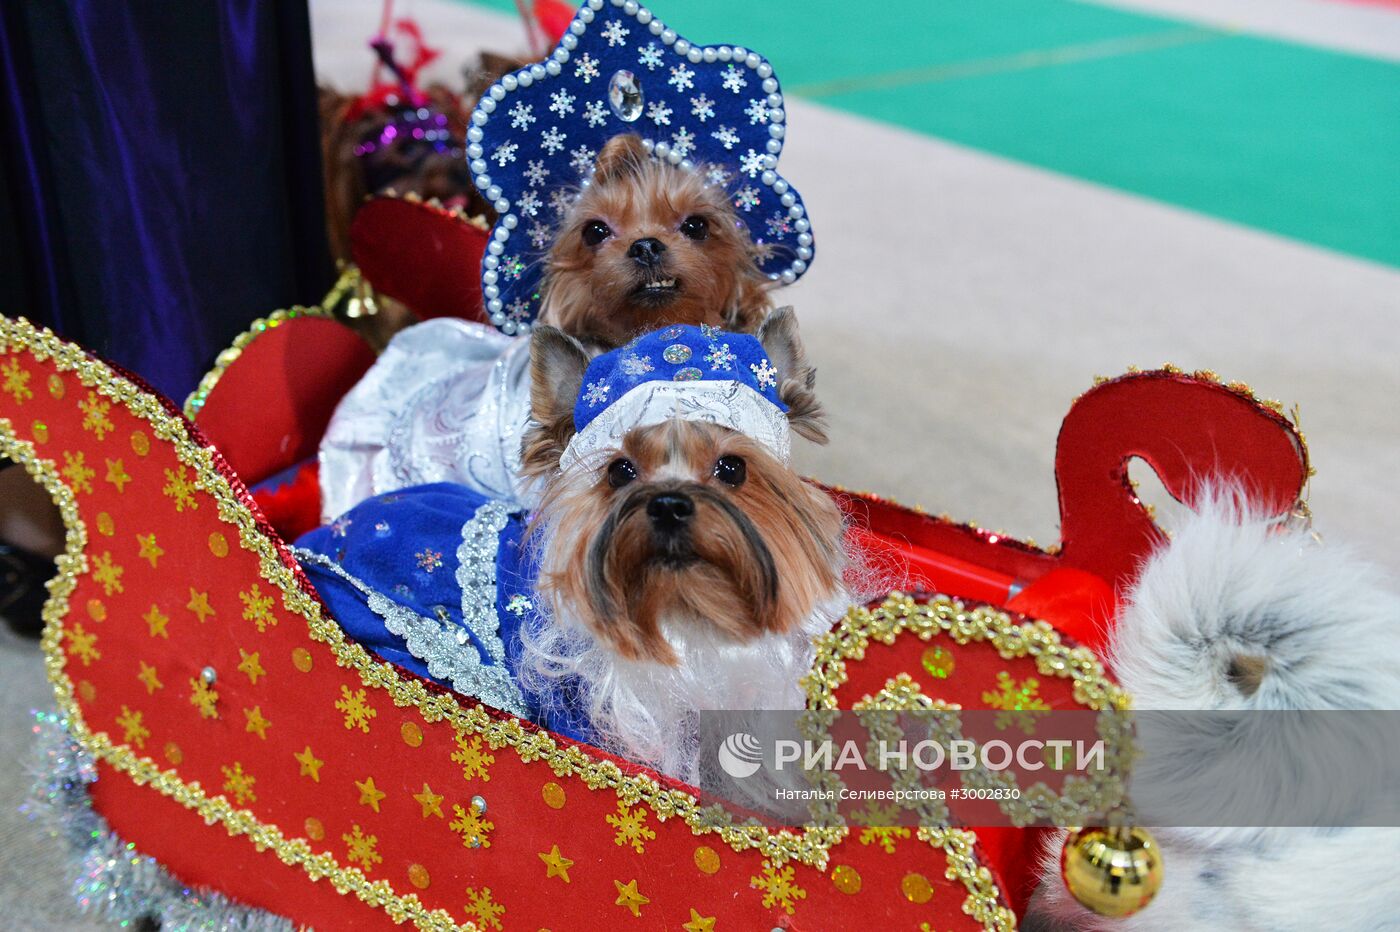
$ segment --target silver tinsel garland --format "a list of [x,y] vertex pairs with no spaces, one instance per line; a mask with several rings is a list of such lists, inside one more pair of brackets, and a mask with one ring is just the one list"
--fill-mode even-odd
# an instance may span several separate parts
[[73,895],[83,912],[124,924],[149,920],[159,924],[160,932],[292,932],[297,928],[289,919],[235,903],[219,893],[184,886],[156,860],[139,852],[112,831],[102,816],[93,810],[87,787],[98,778],[92,758],[72,739],[63,716],[35,711],[36,757],[31,767],[35,782],[28,802],[20,809],[64,843],[73,879]]

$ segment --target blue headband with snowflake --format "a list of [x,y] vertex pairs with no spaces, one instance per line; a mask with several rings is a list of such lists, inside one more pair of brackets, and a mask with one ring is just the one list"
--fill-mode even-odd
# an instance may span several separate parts
[[562,468],[604,461],[620,446],[622,437],[631,429],[674,419],[703,421],[736,430],[764,443],[782,461],[789,459],[788,406],[778,398],[780,375],[756,336],[727,332],[711,326],[674,325],[643,335],[625,346],[594,358],[588,366],[574,410],[575,434],[561,461]]
[[815,252],[809,223],[799,193],[776,171],[785,133],[786,114],[778,80],[766,58],[739,46],[693,46],[632,0],[586,0],[550,58],[505,76],[481,97],[468,132],[467,156],[476,185],[500,214],[482,263],[483,294],[491,322],[507,333],[525,332],[539,313],[544,260],[559,218],[570,208],[575,191],[591,178],[596,157],[608,140],[623,133],[636,133],[654,156],[683,167],[705,171],[710,182],[724,187],[755,243],[771,247],[760,266],[770,279],[788,284],[805,272]]

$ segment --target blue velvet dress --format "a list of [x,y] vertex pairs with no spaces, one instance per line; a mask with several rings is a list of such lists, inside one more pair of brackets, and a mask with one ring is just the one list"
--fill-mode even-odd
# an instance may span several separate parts
[[523,627],[548,623],[535,604],[533,585],[537,568],[524,538],[528,516],[450,482],[412,487],[368,499],[330,524],[300,538],[297,554],[306,573],[347,635],[380,657],[494,707],[531,720],[568,737],[589,742],[591,734],[571,686],[543,695],[523,691],[516,678],[522,650],[520,635]]

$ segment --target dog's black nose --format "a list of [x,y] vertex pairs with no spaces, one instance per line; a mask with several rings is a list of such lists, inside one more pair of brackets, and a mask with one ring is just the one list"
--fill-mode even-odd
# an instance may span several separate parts
[[656,528],[663,531],[673,531],[683,526],[694,514],[694,503],[687,495],[676,493],[662,493],[652,497],[647,506],[647,512]]
[[627,255],[640,265],[649,268],[659,264],[666,247],[661,241],[655,238],[644,238],[635,241],[629,248]]

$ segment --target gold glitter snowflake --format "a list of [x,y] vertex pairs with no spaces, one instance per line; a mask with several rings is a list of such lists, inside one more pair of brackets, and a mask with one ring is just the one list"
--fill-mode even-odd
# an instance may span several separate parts
[[93,391],[89,391],[85,400],[79,403],[79,407],[84,415],[82,425],[83,429],[94,433],[98,440],[104,440],[107,433],[116,429],[108,416],[111,407],[110,403],[102,399]]
[[615,844],[619,846],[630,845],[636,853],[643,853],[645,842],[656,838],[655,832],[646,826],[647,811],[641,808],[631,809],[625,801],[618,800],[616,813],[605,816],[605,821],[616,829]]
[[124,730],[124,741],[130,744],[134,744],[139,748],[144,748],[144,740],[150,736],[150,731],[142,724],[143,713],[139,711],[133,711],[123,704],[120,715],[116,718],[116,724]]
[[75,492],[92,493],[92,488],[91,480],[96,476],[95,470],[87,467],[85,463],[85,458],[82,452],[73,453],[67,451],[63,453],[65,465],[60,474],[66,478]]
[[200,677],[194,677],[189,680],[191,688],[190,703],[198,709],[202,718],[218,718],[217,704],[219,700],[219,694]]
[[70,628],[64,629],[64,635],[68,641],[70,653],[81,661],[85,667],[101,657],[101,653],[96,648],[97,635],[86,631],[81,623],[76,623]]
[[1034,734],[1039,713],[1050,711],[1050,707],[1038,695],[1038,680],[1033,677],[1024,679],[1018,685],[1007,671],[1001,671],[997,678],[998,692],[983,692],[982,699],[990,708],[1004,710],[995,717],[994,725],[999,730],[1004,730],[1013,723],[1026,735]]
[[33,397],[32,390],[27,386],[32,375],[20,366],[19,360],[12,358],[4,366],[0,366],[0,370],[4,375],[3,385],[0,385],[0,390],[12,395],[16,403],[20,404]]
[[240,591],[239,597],[244,607],[242,614],[243,620],[254,622],[259,632],[264,633],[268,627],[278,625],[278,620],[273,611],[274,601],[272,597],[262,594],[259,583],[254,583],[248,591]]
[[794,869],[791,865],[776,869],[766,858],[763,862],[763,871],[761,875],[751,877],[751,887],[763,891],[763,905],[766,909],[778,904],[789,915],[794,914],[796,901],[807,898],[807,892],[794,882]]
[[366,870],[370,869],[373,865],[382,863],[383,858],[377,851],[377,836],[372,834],[366,835],[358,824],[353,824],[352,833],[342,835],[342,839],[347,845],[347,859],[353,864],[357,864]]
[[363,733],[369,733],[369,721],[377,716],[377,710],[370,706],[367,700],[367,695],[365,689],[359,689],[352,693],[348,686],[341,685],[342,698],[334,702],[334,707],[344,714],[344,726],[348,731],[357,728]]
[[195,511],[198,507],[198,502],[194,494],[198,487],[196,483],[189,477],[186,467],[182,464],[174,470],[167,468],[163,471],[167,482],[162,489],[162,493],[174,501],[177,512],[182,513],[187,508]]
[[108,596],[123,592],[124,588],[121,579],[124,569],[121,565],[115,564],[109,551],[105,551],[92,559],[92,575],[94,580],[103,587],[104,593]]
[[465,735],[458,733],[455,738],[459,749],[451,754],[450,759],[462,765],[464,780],[469,781],[478,777],[487,783],[490,779],[488,768],[495,762],[495,757],[484,746],[481,736],[475,736],[468,740]]
[[252,774],[244,772],[240,762],[235,761],[232,766],[222,766],[221,770],[226,779],[223,785],[223,789],[232,795],[236,803],[241,804],[258,799],[254,790],[256,779]]
[[466,891],[471,901],[463,907],[465,912],[476,919],[481,926],[497,930],[503,929],[499,918],[507,912],[504,906],[494,901],[489,887],[484,888],[479,892],[469,886]]
[[864,809],[853,814],[853,821],[866,827],[860,833],[859,840],[862,845],[878,844],[886,854],[894,854],[897,839],[912,837],[909,828],[895,824],[899,817],[899,807],[893,803],[882,807],[877,800],[872,799]]
[[476,811],[454,804],[452,808],[456,818],[449,824],[449,828],[461,835],[464,847],[472,848],[483,847],[490,847],[489,833],[494,830],[494,824]]

